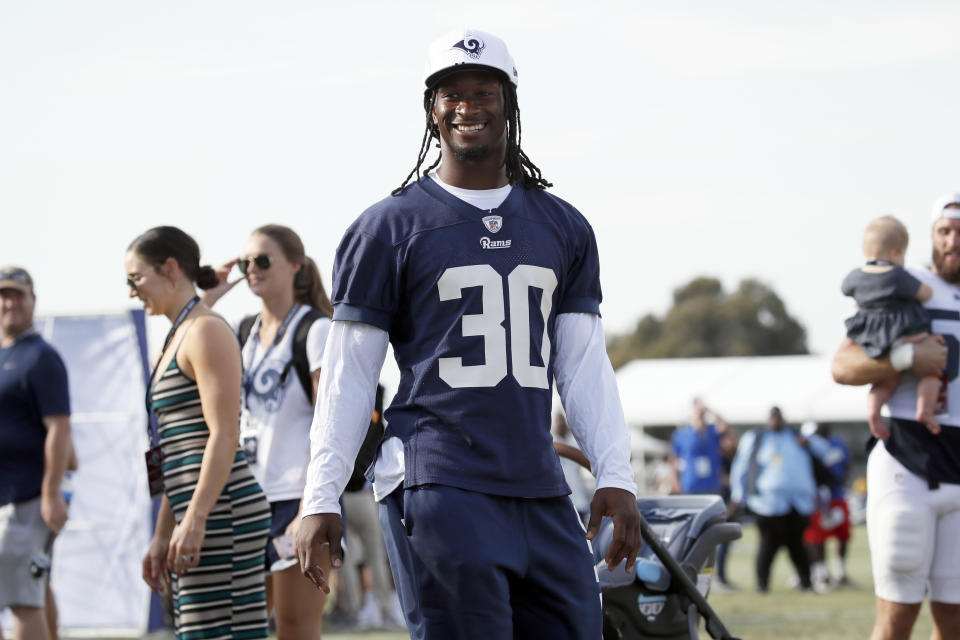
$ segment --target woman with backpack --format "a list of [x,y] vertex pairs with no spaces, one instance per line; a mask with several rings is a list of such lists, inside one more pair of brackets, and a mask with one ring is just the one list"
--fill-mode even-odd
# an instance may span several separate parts
[[[255,229],[244,245],[242,256],[226,263],[217,270],[219,284],[205,293],[203,300],[210,306],[244,278],[229,281],[228,274],[237,265],[253,293],[261,299],[260,312],[242,319],[237,330],[243,361],[241,442],[251,468],[270,501],[272,523],[266,551],[266,582],[268,611],[274,611],[278,640],[319,638],[326,595],[301,576],[292,543],[300,522],[301,501],[309,459],[309,437],[321,358],[333,310],[314,261],[305,255],[302,241],[294,231],[285,226],[270,224]],[[321,567],[326,575],[330,573],[329,556]]]

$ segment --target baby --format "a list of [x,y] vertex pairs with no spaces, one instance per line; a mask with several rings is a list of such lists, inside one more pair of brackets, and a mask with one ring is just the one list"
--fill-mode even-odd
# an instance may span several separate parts
[[[856,314],[845,321],[848,337],[861,346],[870,358],[879,358],[898,342],[915,340],[930,331],[930,319],[921,303],[930,299],[933,294],[932,289],[906,271],[903,266],[909,239],[907,231],[903,224],[891,215],[874,219],[866,228],[863,239],[863,251],[867,260],[866,264],[848,274],[842,284],[842,292],[856,300],[859,308]],[[927,376],[918,382],[916,419],[936,434],[941,430],[935,412],[941,380],[939,376]],[[881,417],[881,409],[898,385],[900,377],[899,373],[871,386],[868,402],[868,419],[871,431],[877,438],[885,438],[889,433]]]

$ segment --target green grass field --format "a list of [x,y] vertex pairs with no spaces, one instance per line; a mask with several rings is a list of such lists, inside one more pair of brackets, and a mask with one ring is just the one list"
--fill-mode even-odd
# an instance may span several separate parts
[[[742,539],[734,543],[728,559],[728,578],[741,588],[737,591],[711,593],[709,600],[731,632],[743,640],[863,640],[869,636],[873,624],[874,604],[866,531],[862,526],[855,528],[848,561],[849,576],[857,585],[818,595],[801,593],[788,586],[788,580],[794,573],[784,548],[780,551],[774,564],[770,592],[766,595],[756,594],[753,561],[757,543],[756,529],[747,525]],[[323,635],[327,640],[400,640],[406,638],[408,634],[380,632],[352,633],[331,631]],[[913,635],[917,639],[930,637],[931,625],[928,607],[924,606]],[[835,550],[831,541],[828,552],[832,556]],[[710,638],[703,631],[700,638]]]
[[[773,569],[770,594],[761,595],[756,592],[753,563],[757,542],[756,529],[745,526],[743,538],[733,544],[728,561],[728,578],[741,588],[738,592],[712,593],[709,600],[731,632],[744,640],[780,640],[787,639],[848,640],[869,638],[874,618],[874,599],[866,531],[864,526],[855,527],[848,559],[848,573],[857,586],[837,589],[821,595],[801,593],[788,586],[788,579],[795,573],[784,548],[778,553]],[[925,605],[914,631],[913,638],[929,638],[932,627],[928,610]],[[830,557],[835,553],[834,540],[827,546]]]
[[[801,593],[788,586],[788,579],[795,573],[784,548],[780,551],[774,564],[770,592],[766,595],[756,594],[753,564],[757,543],[756,529],[746,525],[743,538],[734,543],[728,559],[728,578],[741,588],[737,591],[711,593],[709,600],[731,632],[743,640],[862,640],[868,637],[872,628],[874,615],[874,599],[865,526],[856,527],[848,558],[848,572],[856,586],[838,589],[819,595]],[[369,633],[328,633],[323,636],[332,640],[399,640],[407,634]],[[929,638],[931,630],[929,612],[925,605],[913,634],[913,638]],[[835,551],[832,540],[827,552],[832,555]],[[700,638],[710,638],[703,631]]]

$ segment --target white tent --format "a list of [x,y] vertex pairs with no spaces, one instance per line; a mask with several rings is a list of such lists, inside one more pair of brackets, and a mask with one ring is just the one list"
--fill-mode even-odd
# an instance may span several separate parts
[[767,357],[692,358],[688,359],[639,359],[626,364],[617,371],[618,384],[628,424],[646,426],[679,424],[688,419],[692,399],[699,396],[728,422],[736,424],[759,424],[764,422],[771,406],[779,406],[787,422],[796,423],[811,420],[819,422],[865,421],[867,387],[849,387],[836,384],[830,375],[830,356],[776,356]]

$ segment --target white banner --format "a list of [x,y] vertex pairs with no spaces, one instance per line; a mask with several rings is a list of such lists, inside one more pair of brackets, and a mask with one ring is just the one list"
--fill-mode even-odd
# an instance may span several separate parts
[[[78,635],[142,635],[147,629],[150,592],[141,579],[141,560],[152,534],[151,501],[148,494],[143,452],[148,448],[144,399],[145,385],[140,345],[134,315],[128,312],[105,315],[61,316],[38,319],[36,327],[46,340],[55,346],[67,365],[70,389],[72,436],[80,467],[73,477],[73,498],[69,508],[69,521],[54,545],[51,583],[58,605],[60,627]],[[8,628],[11,621],[8,613],[3,624]]]

